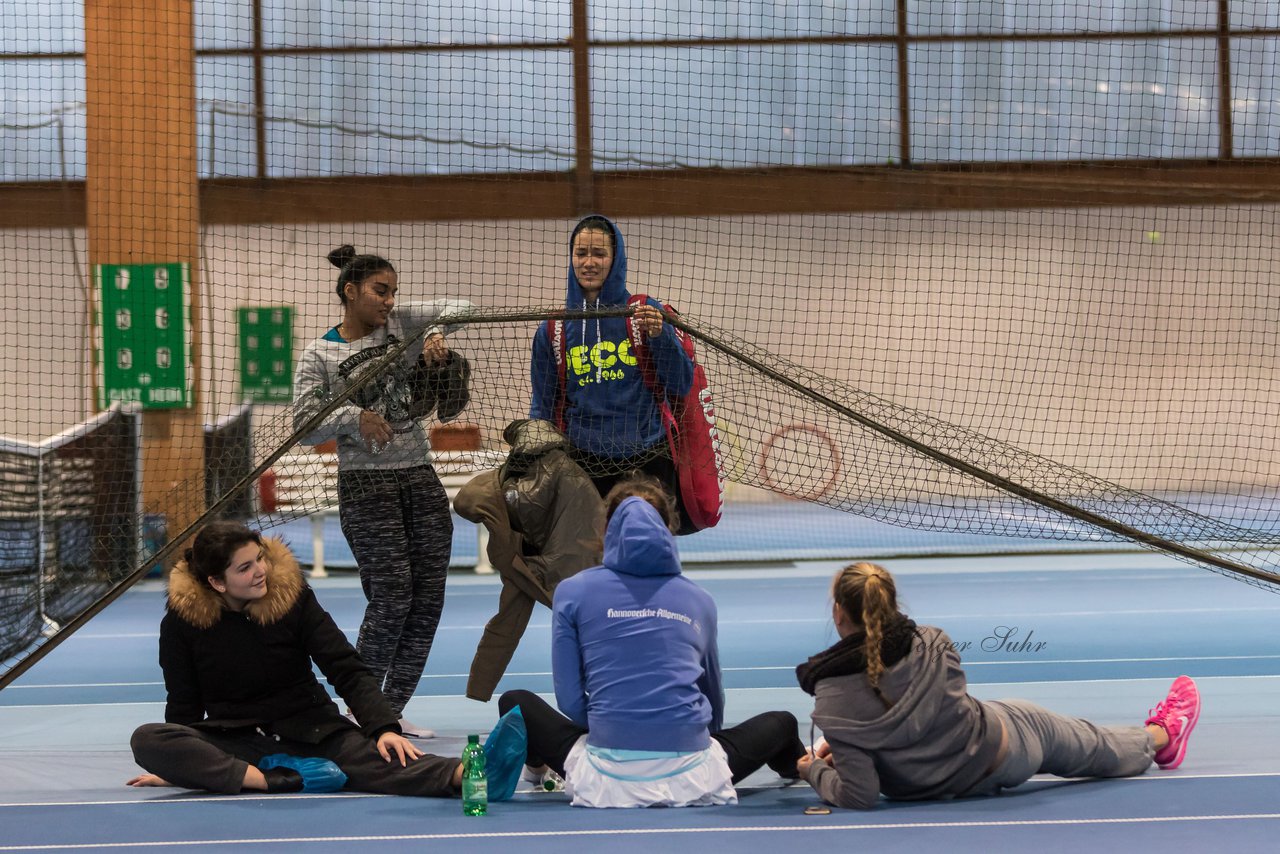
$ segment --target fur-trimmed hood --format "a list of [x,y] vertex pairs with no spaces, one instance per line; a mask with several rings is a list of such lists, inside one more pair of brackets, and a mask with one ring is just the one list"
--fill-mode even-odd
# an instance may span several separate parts
[[[263,543],[267,564],[267,595],[260,600],[247,604],[243,612],[251,620],[261,625],[269,625],[278,621],[294,607],[305,585],[301,569],[296,559],[285,545],[278,539],[263,537]],[[175,565],[170,575],[168,585],[168,608],[197,629],[208,629],[220,620],[225,604],[220,594],[198,580],[184,559]]]

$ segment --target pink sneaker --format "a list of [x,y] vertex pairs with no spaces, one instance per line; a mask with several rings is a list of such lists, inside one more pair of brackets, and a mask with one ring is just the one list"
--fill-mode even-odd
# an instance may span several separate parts
[[1190,733],[1196,725],[1200,714],[1201,702],[1196,684],[1190,677],[1180,676],[1173,683],[1165,699],[1152,710],[1145,724],[1162,727],[1168,735],[1169,741],[1165,747],[1155,753],[1154,760],[1160,769],[1171,770],[1178,767],[1184,758]]

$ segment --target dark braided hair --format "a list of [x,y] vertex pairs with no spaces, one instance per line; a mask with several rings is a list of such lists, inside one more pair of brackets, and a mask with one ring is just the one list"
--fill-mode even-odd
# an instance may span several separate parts
[[867,678],[873,690],[888,709],[891,704],[881,692],[879,681],[884,669],[882,650],[885,626],[898,615],[895,581],[888,571],[875,563],[859,562],[844,567],[835,579],[832,590],[833,599],[849,618],[862,625],[865,631],[864,651],[867,663]]

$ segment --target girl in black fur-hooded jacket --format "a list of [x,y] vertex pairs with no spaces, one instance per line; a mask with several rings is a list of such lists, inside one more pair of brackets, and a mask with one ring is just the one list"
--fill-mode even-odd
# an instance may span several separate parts
[[[239,523],[222,521],[205,526],[170,575],[167,610],[160,629],[159,656],[167,692],[165,722],[139,726],[130,741],[137,763],[148,772],[127,781],[131,786],[173,786],[234,794],[243,790],[280,791],[316,791],[344,776],[347,790],[403,795],[456,796],[460,789],[460,761],[423,753],[401,734],[396,715],[372,675],[306,583],[295,559],[282,542],[266,539]],[[359,727],[343,716],[312,670],[313,661],[363,725]]]

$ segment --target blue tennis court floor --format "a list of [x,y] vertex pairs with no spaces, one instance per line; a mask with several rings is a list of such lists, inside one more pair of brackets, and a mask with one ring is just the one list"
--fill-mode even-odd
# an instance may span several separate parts
[[[883,802],[875,811],[804,815],[818,801],[806,784],[785,785],[769,771],[746,780],[737,807],[601,812],[571,808],[562,794],[528,792],[478,818],[462,817],[458,801],[360,795],[228,797],[122,785],[136,770],[126,744],[134,726],[162,718],[164,693],[156,657],[157,629],[163,606],[163,585],[152,580],[132,590],[0,695],[0,851],[113,850],[417,851],[452,846],[478,851],[665,851],[696,844],[710,851],[773,851],[795,844],[884,851],[1271,851],[1280,828],[1280,632],[1280,596],[1153,555],[1069,555],[891,561],[908,611],[920,622],[942,625],[961,646],[973,693],[982,698],[1021,697],[1105,724],[1139,723],[1180,672],[1196,677],[1204,698],[1204,712],[1182,768],[1114,782],[1037,779],[998,798],[915,804]],[[730,723],[771,708],[789,709],[801,719],[807,742],[810,699],[795,685],[794,665],[834,641],[825,586],[838,563],[813,561],[773,568],[716,568],[689,571],[717,600]],[[461,696],[474,645],[497,602],[497,579],[461,573],[451,576],[443,621],[428,668],[407,715],[438,730],[441,737],[423,744],[432,752],[456,756],[468,733],[488,731],[497,709]],[[501,687],[550,692],[549,611],[539,609]],[[318,595],[352,638],[364,603],[354,575],[337,574],[316,582]]]

